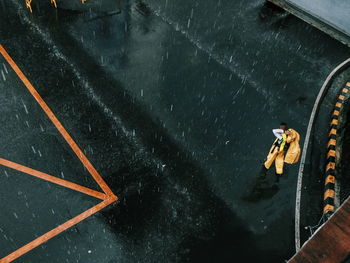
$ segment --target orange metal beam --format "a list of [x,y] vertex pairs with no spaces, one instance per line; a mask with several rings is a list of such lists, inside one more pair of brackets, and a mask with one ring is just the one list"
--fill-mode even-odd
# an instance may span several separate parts
[[113,193],[106,183],[93,166],[79,147],[60,122],[52,111],[39,94],[17,65],[3,47],[4,46],[0,45],[0,52],[16,73],[26,87],[39,104],[49,118],[69,145],[76,155],[84,165],[95,180],[104,192],[109,196],[113,195]]
[[79,223],[92,215],[98,212],[104,208],[117,200],[118,199],[114,196],[107,199],[93,207],[75,217],[60,225],[48,232],[37,238],[31,242],[23,246],[0,260],[1,263],[7,263],[11,262],[44,243],[63,232],[68,229]]
[[42,179],[88,195],[104,200],[104,201],[62,224],[18,249],[4,258],[0,259],[0,263],[9,263],[35,248],[82,221],[101,210],[107,206],[118,200],[118,199],[99,174],[63,126],[58,120],[54,114],[36,90],[22,72],[6,51],[2,45],[0,45],[0,53],[6,60],[38,103],[66,141],[82,163],[104,192],[102,193],[96,191],[62,179],[50,175],[33,169],[4,159],[0,158],[0,164],[5,166],[31,175]]
[[28,174],[33,176],[50,182],[70,189],[77,191],[96,198],[103,200],[107,199],[105,194],[88,188],[66,180],[38,171],[22,165],[0,158],[0,165],[2,165],[21,172]]

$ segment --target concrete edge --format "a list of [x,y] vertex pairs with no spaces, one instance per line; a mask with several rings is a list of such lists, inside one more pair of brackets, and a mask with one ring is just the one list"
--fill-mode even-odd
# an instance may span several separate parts
[[350,35],[345,32],[334,25],[331,22],[324,20],[316,15],[307,12],[300,7],[292,3],[287,0],[267,0],[270,2],[282,8],[300,19],[329,35],[333,38],[350,47]]

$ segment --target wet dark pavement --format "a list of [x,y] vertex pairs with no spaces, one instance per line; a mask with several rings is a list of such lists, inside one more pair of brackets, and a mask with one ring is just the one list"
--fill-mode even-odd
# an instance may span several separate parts
[[[279,12],[272,12],[272,16],[264,17],[262,2],[222,1],[214,5],[209,2],[166,1],[159,5],[156,1],[146,1],[149,8],[141,7],[132,2],[124,2],[122,14],[110,16],[94,11],[81,14],[60,10],[56,13],[42,0],[32,17],[22,10],[17,14],[18,3],[1,1],[0,40],[52,109],[120,199],[118,203],[24,256],[17,262],[195,262],[199,261],[238,262],[243,257],[245,262],[282,262],[293,254],[294,200],[297,167],[288,167],[286,177],[281,179],[280,188],[274,195],[251,202],[245,201],[254,184],[262,162],[273,138],[271,131],[281,120],[286,121],[303,135],[316,94],[331,69],[349,55],[348,49],[332,39],[294,18]],[[32,133],[26,132],[13,150],[11,157],[20,163],[60,176],[62,171],[65,177],[93,188],[93,184],[79,163],[74,161],[69,150],[52,128],[45,131],[46,135],[36,136],[40,131],[40,111],[31,106],[32,114],[26,114],[21,98],[26,96],[24,92],[14,95],[19,101],[11,111],[18,111],[20,127],[25,128],[26,120],[36,126]],[[80,195],[68,193],[65,202],[60,203],[61,216],[56,222],[91,205],[92,200],[83,200],[81,206],[74,207]],[[14,113],[2,131],[10,135],[23,132],[13,121]],[[21,230],[7,225],[1,216],[1,229],[21,238]],[[18,84],[9,77],[4,83],[14,87]],[[44,230],[30,224],[34,235]],[[31,149],[46,149],[42,157]],[[53,203],[44,206],[47,212],[57,204]],[[53,215],[38,211],[44,219]],[[27,179],[22,183],[30,189],[31,182]],[[57,191],[50,193],[54,197],[64,193]],[[3,154],[10,155],[11,151],[7,147]],[[11,242],[11,246],[17,246],[20,241]],[[1,241],[0,248],[9,246]],[[26,106],[32,103],[27,96]],[[46,228],[54,224],[48,221]]]
[[[341,179],[340,200],[341,203],[345,201],[350,192],[349,178],[349,174],[348,172],[350,168],[347,161],[348,157],[349,150],[350,144],[350,139],[348,136],[344,136],[344,139],[342,149],[342,158],[340,162],[340,167],[339,171],[340,171],[342,175]],[[349,110],[345,117],[344,115],[345,120],[345,124],[343,128],[343,132],[344,134],[348,134],[350,122],[349,124]],[[349,108],[349,103],[348,102],[345,106],[348,110]]]

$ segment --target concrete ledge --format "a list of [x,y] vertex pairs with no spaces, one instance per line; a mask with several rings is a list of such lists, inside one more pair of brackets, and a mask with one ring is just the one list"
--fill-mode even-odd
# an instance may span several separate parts
[[[299,18],[311,25],[324,32],[336,39],[342,43],[350,47],[350,32],[346,32],[334,23],[325,19],[322,17],[305,10],[301,7],[288,0],[267,0],[277,5]],[[343,19],[349,19],[347,17]],[[349,7],[350,9],[350,4]]]

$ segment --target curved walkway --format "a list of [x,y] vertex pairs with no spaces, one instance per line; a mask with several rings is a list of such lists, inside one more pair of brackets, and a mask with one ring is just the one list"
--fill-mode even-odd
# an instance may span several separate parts
[[297,188],[296,194],[295,217],[295,243],[296,251],[300,250],[301,241],[300,234],[300,214],[302,186],[303,182],[304,170],[305,165],[308,154],[311,137],[312,132],[314,127],[315,119],[318,113],[320,105],[332,82],[336,76],[350,65],[350,58],[349,58],[337,66],[329,75],[326,79],[321,89],[320,90],[315,102],[313,109],[310,116],[306,134],[300,163],[298,175]]

